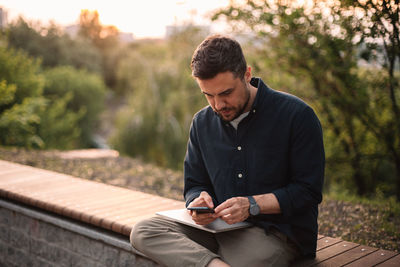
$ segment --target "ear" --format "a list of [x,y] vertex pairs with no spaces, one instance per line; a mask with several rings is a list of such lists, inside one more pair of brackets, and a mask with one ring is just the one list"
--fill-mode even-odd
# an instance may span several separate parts
[[245,73],[245,80],[248,84],[249,83],[252,77],[251,71],[251,67],[249,66],[248,65],[247,70]]

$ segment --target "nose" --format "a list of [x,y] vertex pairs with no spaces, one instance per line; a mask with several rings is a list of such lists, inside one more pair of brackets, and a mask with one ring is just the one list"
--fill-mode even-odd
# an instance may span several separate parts
[[219,97],[215,97],[214,102],[215,109],[219,111],[220,110],[226,107],[226,105],[225,101],[221,98]]

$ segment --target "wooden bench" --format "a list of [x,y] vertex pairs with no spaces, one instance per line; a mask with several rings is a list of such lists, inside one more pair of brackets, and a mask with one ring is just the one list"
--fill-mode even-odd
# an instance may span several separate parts
[[[0,160],[0,198],[12,200],[69,218],[124,235],[128,239],[133,225],[141,219],[154,216],[155,212],[161,210],[184,208],[184,202],[169,199],[136,191],[82,179],[63,174]],[[315,259],[296,262],[293,266],[360,266],[364,267],[373,266],[400,266],[400,253],[374,248],[320,235],[318,239],[317,255]]]

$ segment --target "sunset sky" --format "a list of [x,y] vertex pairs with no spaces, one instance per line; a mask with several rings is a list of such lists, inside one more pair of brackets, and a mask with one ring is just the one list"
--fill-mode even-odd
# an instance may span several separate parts
[[[20,15],[29,20],[40,20],[45,24],[52,20],[58,24],[64,26],[77,23],[81,9],[98,10],[100,17],[100,21],[105,25],[115,25],[120,31],[127,32],[132,32],[136,38],[151,37],[163,37],[165,33],[165,26],[177,24],[189,21],[205,25],[210,24],[210,20],[204,17],[211,11],[229,4],[230,0],[139,0],[113,0],[109,1],[97,0],[71,0],[67,1],[45,0],[0,0],[0,7],[5,8],[8,13],[8,21],[11,22]],[[214,25],[213,29],[217,31],[221,29],[221,25]]]

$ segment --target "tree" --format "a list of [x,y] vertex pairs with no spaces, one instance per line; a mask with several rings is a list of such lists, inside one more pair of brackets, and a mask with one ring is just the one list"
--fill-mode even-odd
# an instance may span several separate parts
[[0,45],[0,144],[5,145],[13,145],[33,147],[39,147],[43,146],[43,142],[37,134],[35,128],[40,122],[40,117],[38,114],[45,106],[45,100],[42,96],[43,78],[39,73],[39,62],[31,58],[28,58],[24,53],[13,50],[8,50]]
[[119,61],[120,57],[118,53],[119,39],[119,33],[118,29],[114,26],[106,26],[102,25],[100,21],[98,12],[96,11],[82,10],[79,19],[79,23],[80,27],[79,31],[79,35],[84,38],[92,42],[92,43],[101,53],[102,57],[103,75],[106,85],[112,88],[116,87],[116,75],[115,71]]
[[71,67],[58,67],[42,72],[39,61],[27,56],[23,51],[18,51],[0,46],[0,145],[20,146],[32,148],[48,148],[69,149],[91,145],[92,134],[98,120],[98,116],[102,109],[104,96],[106,89],[100,77],[83,70],[76,70]]
[[193,114],[206,104],[204,97],[198,92],[198,88],[194,80],[191,76],[191,71],[189,65],[191,55],[197,44],[204,38],[196,27],[189,27],[186,31],[179,33],[165,43],[148,43],[138,44],[127,52],[126,58],[122,59],[117,71],[118,79],[126,90],[127,96],[127,106],[118,113],[117,120],[117,129],[110,143],[122,153],[142,158],[147,161],[152,161],[162,166],[177,169],[181,169],[186,148],[189,129]]
[[42,66],[47,67],[53,67],[61,65],[71,65],[77,68],[83,68],[94,72],[101,73],[101,56],[99,50],[88,41],[81,38],[71,39],[71,37],[63,33],[61,29],[56,25],[52,23],[49,27],[44,27],[37,23],[29,22],[25,21],[23,18],[19,18],[15,23],[10,24],[6,31],[7,33],[8,46],[17,49],[21,49],[27,52],[30,56],[42,59]]
[[[65,109],[66,113],[74,114],[69,116],[65,115],[60,121],[60,123],[56,123],[55,120],[50,120],[53,124],[55,134],[53,138],[57,137],[68,132],[61,127],[69,125],[73,128],[69,130],[72,136],[76,136],[74,145],[77,147],[89,147],[93,146],[93,134],[98,126],[100,113],[104,110],[104,100],[107,89],[103,81],[100,76],[83,70],[77,70],[69,66],[61,66],[44,71],[44,75],[46,82],[44,88],[44,96],[53,102],[57,101],[58,103],[51,106],[53,113],[51,118],[61,116],[59,110]],[[46,137],[51,138],[51,135],[47,133]],[[44,128],[42,134],[47,132]]]
[[[386,79],[381,85],[382,92],[390,101],[390,107],[391,115],[384,125],[378,124],[378,127],[368,114],[362,118],[364,122],[375,135],[378,138],[382,140],[388,154],[390,154],[396,167],[397,179],[397,196],[400,201],[400,109],[399,105],[400,99],[399,69],[400,57],[400,38],[399,34],[400,26],[400,0],[390,1],[374,1],[370,0],[364,1],[343,1],[343,11],[349,13],[358,19],[357,23],[354,29],[359,38],[358,44],[365,44],[365,48],[363,52],[363,56],[365,60],[379,64],[386,73]],[[383,60],[373,56],[374,55],[383,55]]]
[[[386,115],[388,108],[385,93],[373,87],[372,84],[377,85],[382,76],[373,73],[383,74],[376,68],[365,69],[360,67],[359,60],[360,45],[365,44],[356,29],[362,29],[362,24],[355,13],[351,13],[337,1],[313,1],[301,6],[295,1],[248,1],[243,6],[233,5],[216,13],[214,19],[224,17],[238,26],[249,28],[259,36],[263,46],[260,60],[269,60],[284,71],[298,78],[300,82],[308,84],[312,90],[308,95],[309,99],[320,114],[325,130],[325,136],[327,147],[327,178],[337,177],[336,169],[342,175],[350,176],[359,194],[364,195],[373,191],[378,183],[376,176],[381,162],[389,161],[398,169],[396,157],[388,157],[390,150],[399,150],[399,131],[393,127],[399,120],[394,116]],[[388,182],[393,176],[387,171],[384,181]],[[384,142],[387,148],[383,149],[378,144]],[[396,180],[400,181],[400,172],[398,171]],[[395,194],[400,197],[400,186]],[[346,169],[349,173],[342,173]],[[385,118],[380,117],[385,113]],[[350,166],[344,168],[338,166]]]

